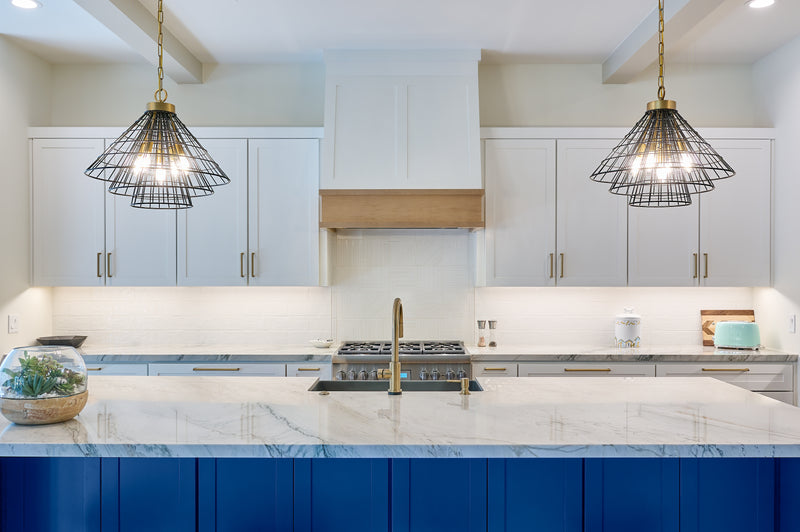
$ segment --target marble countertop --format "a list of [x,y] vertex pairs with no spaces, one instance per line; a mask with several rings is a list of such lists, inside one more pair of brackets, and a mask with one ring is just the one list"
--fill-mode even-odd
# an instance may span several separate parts
[[455,392],[409,392],[394,397],[382,392],[332,392],[328,396],[309,391],[313,378],[204,377],[89,377],[90,399],[80,416],[59,425],[21,426],[0,421],[0,456],[281,457],[747,457],[800,456],[800,409],[710,378],[479,378],[485,390],[465,397]]
[[146,346],[126,346],[122,347],[100,346],[88,346],[79,348],[87,362],[94,363],[108,362],[113,363],[225,362],[267,362],[271,361],[294,362],[328,362],[339,346],[339,342],[335,342],[328,348],[317,348],[311,345],[282,345],[276,346],[230,345]]
[[718,349],[712,346],[692,345],[667,345],[637,348],[600,347],[588,345],[517,345],[493,347],[466,346],[473,362],[488,361],[580,361],[585,362],[604,361],[701,362],[723,361],[742,362],[797,362],[798,355],[765,348],[756,351],[727,349]]

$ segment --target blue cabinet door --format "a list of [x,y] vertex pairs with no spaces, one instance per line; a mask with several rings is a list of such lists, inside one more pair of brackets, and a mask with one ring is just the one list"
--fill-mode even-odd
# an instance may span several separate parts
[[704,459],[680,459],[680,532],[773,532],[775,528],[775,460],[756,458],[708,458]]
[[583,501],[583,459],[489,459],[488,464],[488,532],[518,532],[536,530],[552,532],[581,532],[583,523],[582,515]]
[[679,532],[679,463],[677,459],[643,458],[585,459],[584,474],[584,506],[585,532],[647,531],[652,532]]
[[392,532],[468,532],[487,531],[487,459],[392,459],[391,504]]
[[101,531],[100,484],[100,458],[12,458],[6,457],[0,460],[0,496],[2,500],[1,530],[11,532],[72,532],[76,531],[97,532]]
[[776,491],[776,502],[778,509],[777,515],[778,521],[777,531],[791,531],[800,530],[800,458],[783,458],[776,460]]
[[294,459],[294,532],[380,532],[389,531],[389,459],[354,459],[333,458],[329,459]]

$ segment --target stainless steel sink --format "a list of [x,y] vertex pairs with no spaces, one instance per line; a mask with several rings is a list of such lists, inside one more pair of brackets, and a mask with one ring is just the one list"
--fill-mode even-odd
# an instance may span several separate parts
[[[326,380],[317,380],[309,389],[309,391],[346,392],[387,392],[389,388],[389,380],[369,381],[348,381]],[[415,392],[419,391],[440,392],[459,392],[461,388],[461,381],[453,380],[449,381],[441,380],[427,380],[425,381],[402,381],[401,388],[403,392]],[[477,380],[469,380],[469,391],[474,392],[483,391],[483,389]]]

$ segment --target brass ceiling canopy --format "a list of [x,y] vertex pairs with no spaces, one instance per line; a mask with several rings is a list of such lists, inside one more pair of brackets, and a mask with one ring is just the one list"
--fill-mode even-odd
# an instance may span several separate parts
[[131,196],[131,206],[138,208],[155,209],[180,209],[192,207],[192,198],[214,194],[213,187],[228,184],[230,180],[220,167],[176,115],[174,105],[166,102],[167,92],[163,87],[163,11],[162,0],[158,0],[158,88],[154,93],[155,101],[147,103],[146,112],[103,152],[84,172],[90,177],[109,182],[109,192],[120,195]]
[[734,176],[735,172],[719,154],[698,134],[678,112],[675,100],[665,100],[664,73],[664,33],[663,0],[659,0],[659,49],[658,99],[648,103],[646,113],[589,177],[594,181],[610,184],[610,193],[628,196],[628,205],[636,207],[673,207],[691,205],[691,195],[711,191],[715,186],[713,181]]

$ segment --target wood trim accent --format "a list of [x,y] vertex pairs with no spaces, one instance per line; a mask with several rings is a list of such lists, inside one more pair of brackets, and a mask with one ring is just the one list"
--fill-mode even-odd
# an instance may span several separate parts
[[484,190],[480,189],[446,189],[363,190],[322,189],[320,193],[320,228],[485,228]]
[[716,323],[720,321],[736,321],[755,322],[755,317],[754,310],[750,309],[736,310],[701,310],[701,325],[703,341],[703,346],[713,346],[714,342],[713,338]]

